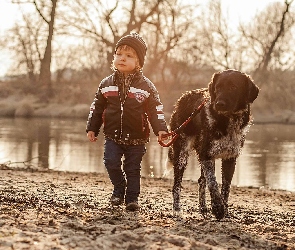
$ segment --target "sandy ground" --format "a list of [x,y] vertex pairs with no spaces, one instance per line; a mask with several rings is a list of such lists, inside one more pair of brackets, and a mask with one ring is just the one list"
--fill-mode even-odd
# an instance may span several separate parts
[[0,186],[0,249],[26,249],[30,250],[39,249],[45,250],[70,249],[92,250],[97,249],[211,249],[295,249],[295,193],[263,189],[232,187],[230,198],[230,218],[217,221],[213,217],[205,219],[199,214],[197,206],[197,182],[184,181],[182,194],[183,212],[181,217],[174,217],[172,211],[172,198],[171,194],[172,180],[142,178],[141,208],[140,212],[126,212],[124,206],[117,208],[112,208],[109,204],[109,199],[112,188],[106,175],[94,173],[77,173],[30,171],[1,169]]

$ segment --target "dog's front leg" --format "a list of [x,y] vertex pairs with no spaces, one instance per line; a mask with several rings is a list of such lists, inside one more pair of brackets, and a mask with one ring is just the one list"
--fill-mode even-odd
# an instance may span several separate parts
[[189,155],[186,145],[182,140],[178,139],[173,145],[173,149],[169,148],[168,154],[169,158],[173,164],[174,174],[174,183],[172,191],[173,197],[173,210],[175,214],[179,213],[181,209],[180,199],[181,191],[181,186],[184,172],[187,166],[188,159]]
[[207,212],[206,199],[206,177],[205,179],[203,168],[201,168],[201,174],[199,180],[198,178],[199,192],[199,211],[205,218],[208,211]]
[[218,184],[216,180],[215,171],[215,161],[213,160],[204,160],[206,161],[201,161],[201,167],[203,170],[207,183],[211,198],[211,202],[212,212],[218,220],[222,219],[225,215],[225,209],[223,200],[219,191]]
[[222,184],[221,193],[225,206],[226,212],[226,216],[228,216],[228,201],[230,190],[231,182],[235,171],[236,159],[237,158],[232,158],[228,159],[222,159]]
[[182,180],[184,171],[184,167],[179,167],[181,166],[178,165],[174,166],[174,183],[172,191],[173,195],[173,209],[175,213],[179,213],[181,209],[180,201],[181,187]]

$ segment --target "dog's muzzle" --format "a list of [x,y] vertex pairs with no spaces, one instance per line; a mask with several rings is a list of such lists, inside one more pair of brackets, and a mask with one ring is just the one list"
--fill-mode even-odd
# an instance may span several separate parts
[[216,111],[223,112],[227,112],[230,110],[228,110],[226,102],[221,100],[217,100],[214,104],[214,107]]

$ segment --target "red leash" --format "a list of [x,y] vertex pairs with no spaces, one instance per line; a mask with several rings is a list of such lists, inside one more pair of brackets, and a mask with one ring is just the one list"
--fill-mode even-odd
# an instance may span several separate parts
[[204,106],[207,100],[205,99],[191,114],[180,126],[171,132],[163,136],[162,137],[166,138],[170,136],[172,136],[172,139],[166,143],[165,143],[162,141],[158,140],[158,143],[163,147],[167,147],[171,146],[178,137],[180,134],[180,133],[186,126],[200,111]]

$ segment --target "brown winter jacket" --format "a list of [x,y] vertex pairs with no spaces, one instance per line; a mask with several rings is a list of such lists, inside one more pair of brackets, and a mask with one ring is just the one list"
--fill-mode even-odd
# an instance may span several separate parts
[[86,128],[86,132],[91,131],[95,132],[96,137],[97,136],[103,123],[104,124],[103,129],[105,136],[112,139],[126,142],[126,144],[133,144],[134,140],[145,142],[147,142],[150,134],[149,126],[149,122],[155,135],[158,135],[158,131],[167,131],[166,121],[165,120],[163,110],[163,106],[160,100],[158,92],[153,83],[140,72],[138,72],[133,75],[128,75],[132,78],[127,86],[127,90],[123,93],[124,80],[122,80],[122,74],[117,71],[116,72],[102,80],[96,93],[94,101],[91,105]]

